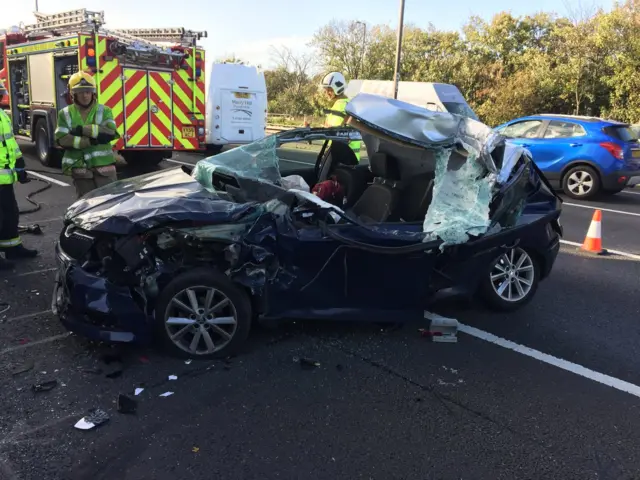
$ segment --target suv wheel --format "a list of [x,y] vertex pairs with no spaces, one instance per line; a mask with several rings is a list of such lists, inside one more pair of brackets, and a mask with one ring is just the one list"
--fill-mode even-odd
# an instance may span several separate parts
[[593,197],[599,193],[601,187],[599,175],[593,168],[586,166],[578,166],[572,168],[564,175],[562,183],[563,190],[566,195],[575,199],[588,199]]

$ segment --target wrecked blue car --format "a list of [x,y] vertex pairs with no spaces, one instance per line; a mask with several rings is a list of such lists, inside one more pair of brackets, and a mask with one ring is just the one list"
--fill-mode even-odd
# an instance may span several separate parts
[[[514,310],[532,300],[540,281],[549,275],[559,250],[561,202],[524,149],[505,143],[505,139],[478,121],[446,113],[437,113],[384,97],[360,94],[347,105],[344,127],[304,128],[284,132],[200,161],[192,170],[187,167],[161,171],[117,182],[91,192],[69,207],[55,252],[59,268],[51,306],[68,329],[96,340],[144,343],[156,338],[177,354],[195,358],[224,357],[236,351],[248,337],[253,320],[272,322],[287,319],[365,320],[378,322],[419,320],[433,303],[446,296],[477,296],[497,310]],[[281,176],[278,157],[287,143],[324,141],[315,165]],[[340,203],[330,203],[309,191],[316,185],[329,179],[342,185],[343,193]],[[348,144],[355,139],[363,142],[370,164],[358,164]]]

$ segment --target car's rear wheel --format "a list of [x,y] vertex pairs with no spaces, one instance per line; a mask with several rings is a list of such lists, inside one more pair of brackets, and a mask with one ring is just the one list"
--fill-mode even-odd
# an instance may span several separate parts
[[564,175],[562,185],[564,193],[570,197],[576,199],[586,199],[591,198],[598,194],[601,188],[600,178],[597,172],[591,167],[581,165],[572,168]]
[[491,265],[480,285],[480,293],[483,299],[491,308],[501,311],[510,311],[518,309],[528,303],[536,293],[540,276],[539,265],[535,258],[524,249],[516,247],[500,255]]
[[180,275],[168,284],[159,297],[155,311],[156,331],[168,349],[177,356],[201,359],[226,357],[236,352],[248,336],[251,326],[251,305],[247,294],[234,284],[225,276],[206,269],[197,269]]

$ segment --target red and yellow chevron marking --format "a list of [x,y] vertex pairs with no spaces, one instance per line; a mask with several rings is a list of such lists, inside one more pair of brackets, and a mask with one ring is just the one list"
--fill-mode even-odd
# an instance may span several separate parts
[[[173,79],[174,83],[173,87],[174,123],[173,127],[174,143],[174,148],[180,150],[186,150],[197,149],[199,145],[196,134],[197,128],[195,115],[193,113],[192,89],[190,86],[189,75],[186,70],[181,69],[173,72]],[[192,137],[188,137],[182,133],[188,131],[194,135]]]
[[124,90],[124,109],[125,131],[125,147],[136,146],[149,146],[149,129],[148,114],[149,110],[148,85],[148,79],[146,70],[130,69],[124,68],[125,81]]
[[[171,73],[165,72],[149,72],[149,87],[151,107],[149,113],[151,121],[150,128],[151,138],[151,146],[173,146],[173,142],[171,138],[172,132],[172,111],[171,107],[172,103],[171,78]],[[154,106],[158,110],[154,112]]]
[[100,72],[97,77],[98,83],[99,101],[111,109],[119,132],[121,137],[114,145],[116,149],[123,149],[125,144],[124,133],[124,116],[123,93],[122,69],[117,58],[106,61],[104,57],[108,54],[106,37],[99,37],[96,51]]

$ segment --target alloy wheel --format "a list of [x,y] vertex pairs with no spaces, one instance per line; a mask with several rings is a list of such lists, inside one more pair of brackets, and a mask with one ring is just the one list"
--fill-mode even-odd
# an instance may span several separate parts
[[567,183],[567,187],[573,194],[577,196],[581,196],[588,195],[592,189],[594,185],[594,179],[590,173],[582,170],[577,170],[569,176]]
[[165,314],[165,329],[171,341],[182,350],[192,355],[209,355],[222,349],[231,341],[238,328],[238,318],[235,306],[223,292],[212,287],[194,286],[178,292],[170,301]]
[[535,275],[533,261],[527,252],[520,248],[514,248],[500,256],[491,271],[491,284],[495,292],[504,300],[508,302],[518,302],[527,296],[532,290]]

